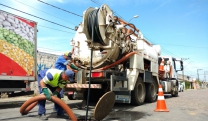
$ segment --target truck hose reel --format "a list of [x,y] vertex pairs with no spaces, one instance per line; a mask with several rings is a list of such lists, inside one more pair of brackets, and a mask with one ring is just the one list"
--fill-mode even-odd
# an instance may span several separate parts
[[[95,42],[100,43],[102,45],[106,45],[103,40],[100,34],[98,22],[98,13],[99,9],[96,9],[92,11],[91,12],[88,17],[87,20],[87,24],[89,35],[89,36],[94,39],[91,39]],[[93,28],[91,27],[94,27],[94,37],[92,37],[92,30]]]

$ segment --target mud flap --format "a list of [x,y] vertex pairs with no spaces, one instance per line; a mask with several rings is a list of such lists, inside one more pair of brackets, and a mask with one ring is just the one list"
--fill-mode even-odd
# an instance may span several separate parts
[[114,92],[110,91],[106,93],[100,98],[95,107],[94,114],[94,118],[97,120],[101,120],[103,119],[109,114],[113,107],[115,102],[115,96]]

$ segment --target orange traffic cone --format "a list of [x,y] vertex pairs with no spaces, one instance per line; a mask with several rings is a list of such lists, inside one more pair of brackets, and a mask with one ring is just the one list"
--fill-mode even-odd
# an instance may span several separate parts
[[164,71],[164,60],[163,57],[159,67],[159,71]]
[[162,85],[159,85],[158,97],[156,109],[153,111],[160,112],[169,112],[169,111],[166,107],[166,105],[163,92],[162,87]]

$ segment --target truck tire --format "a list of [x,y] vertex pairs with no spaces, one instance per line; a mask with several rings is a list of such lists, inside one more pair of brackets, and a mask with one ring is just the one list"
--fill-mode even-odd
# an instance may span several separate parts
[[156,101],[157,100],[157,96],[158,86],[155,81],[154,79],[152,83],[147,83],[146,86],[146,93],[145,102],[150,102],[151,103]]
[[131,103],[134,105],[138,105],[136,106],[141,105],[144,103],[146,92],[145,86],[144,82],[143,82],[141,77],[138,77],[135,87],[131,94]]

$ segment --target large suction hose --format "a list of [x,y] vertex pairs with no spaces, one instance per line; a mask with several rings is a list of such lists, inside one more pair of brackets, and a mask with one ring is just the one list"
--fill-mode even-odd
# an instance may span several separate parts
[[136,52],[131,52],[129,53],[123,57],[119,60],[107,66],[106,66],[95,70],[105,70],[119,64],[127,59],[131,56],[135,54],[136,54],[140,55]]
[[[45,95],[39,94],[41,95],[36,96],[32,98],[31,98],[24,103],[20,108],[20,112],[22,115],[26,114],[36,106],[38,101],[42,100],[46,100],[46,99]],[[72,121],[77,121],[77,118],[76,117],[68,105],[66,104],[61,100],[55,96],[51,96],[53,102],[57,103],[57,104],[65,110],[69,117]]]

